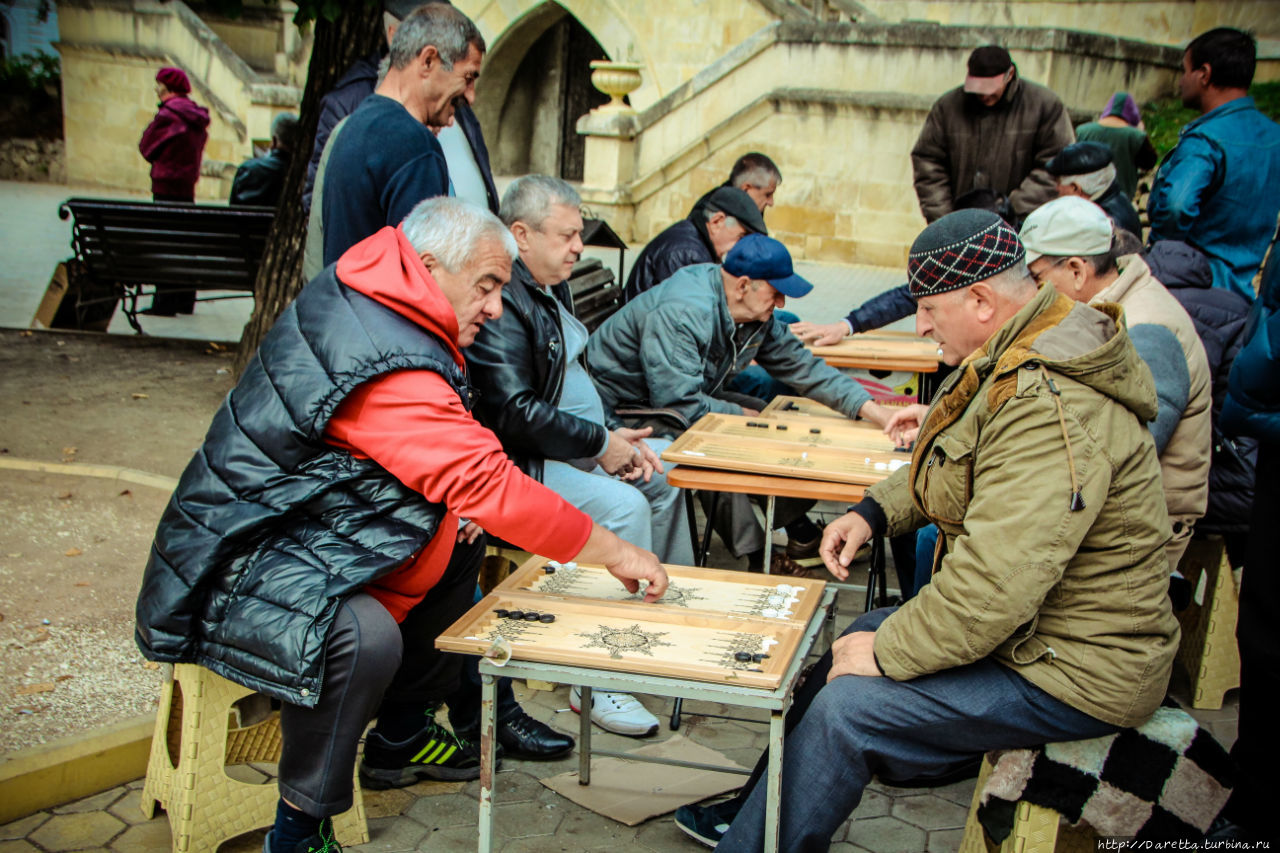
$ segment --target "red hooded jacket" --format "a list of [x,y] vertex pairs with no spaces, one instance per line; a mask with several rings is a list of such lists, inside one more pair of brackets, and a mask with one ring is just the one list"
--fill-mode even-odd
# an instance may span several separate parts
[[208,136],[207,129],[210,122],[208,110],[183,96],[175,95],[162,102],[155,117],[143,134],[139,144],[141,155],[151,163],[152,195],[194,198],[194,187],[199,177],[202,155]]
[[[440,578],[450,558],[459,518],[468,518],[505,540],[552,559],[569,560],[581,550],[591,532],[591,519],[541,484],[523,474],[505,454],[497,437],[473,418],[449,384],[434,371],[404,370],[385,374],[360,386],[344,399],[326,428],[327,441],[360,457],[372,459],[404,483],[421,492],[428,500],[448,507],[439,532],[415,559],[365,589],[400,622]],[[458,366],[466,366],[457,344],[458,328],[455,312],[400,229],[386,227],[349,249],[337,262],[338,281],[400,313],[433,334],[449,348]]]

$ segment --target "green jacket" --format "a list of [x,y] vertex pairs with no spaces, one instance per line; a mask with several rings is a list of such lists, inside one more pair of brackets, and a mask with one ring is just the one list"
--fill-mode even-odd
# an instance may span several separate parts
[[874,651],[887,676],[900,681],[992,657],[1064,702],[1103,721],[1127,727],[1141,724],[1163,700],[1180,633],[1167,596],[1168,568],[1163,548],[1171,533],[1155,446],[1145,425],[1158,411],[1152,376],[1128,339],[1118,305],[1085,306],[1042,286],[1040,293],[961,365],[937,395],[918,438],[911,463],[868,491],[886,515],[890,535],[905,532],[931,521],[942,530],[933,581],[885,621],[876,633]]

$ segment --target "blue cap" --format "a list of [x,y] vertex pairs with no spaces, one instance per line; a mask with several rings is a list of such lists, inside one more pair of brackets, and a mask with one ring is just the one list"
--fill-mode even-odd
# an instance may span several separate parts
[[732,276],[745,276],[754,280],[764,280],[780,293],[787,297],[796,298],[804,296],[812,290],[812,284],[794,272],[791,256],[783,244],[775,239],[760,234],[750,233],[741,238],[725,257],[723,268]]

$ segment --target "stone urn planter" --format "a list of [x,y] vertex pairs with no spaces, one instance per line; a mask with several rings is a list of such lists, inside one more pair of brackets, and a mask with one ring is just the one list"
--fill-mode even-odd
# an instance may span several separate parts
[[640,87],[642,83],[641,70],[643,66],[639,63],[617,62],[606,60],[596,60],[589,63],[592,70],[591,81],[594,87],[611,98],[610,102],[597,108],[602,111],[631,111],[631,107],[624,103],[623,98]]

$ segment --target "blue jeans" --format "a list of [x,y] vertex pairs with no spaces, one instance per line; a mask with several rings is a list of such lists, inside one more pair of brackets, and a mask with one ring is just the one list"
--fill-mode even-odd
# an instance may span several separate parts
[[[832,661],[828,652],[799,689],[788,717],[782,781],[781,851],[827,851],[833,834],[854,810],[872,776],[901,781],[940,775],[990,749],[1036,746],[1047,742],[1092,738],[1115,732],[1117,728],[1068,706],[990,658],[901,683],[884,677],[843,676],[825,683]],[[767,760],[763,755],[743,792],[744,805],[719,845],[720,850],[742,853],[763,850],[767,786],[761,776]],[[845,633],[873,630],[894,610],[888,607],[859,616]]]
[[936,525],[929,524],[917,531],[913,596],[932,580],[932,572],[933,558],[940,532]]

